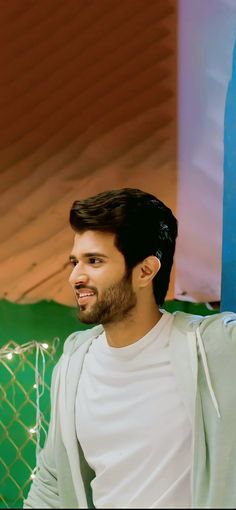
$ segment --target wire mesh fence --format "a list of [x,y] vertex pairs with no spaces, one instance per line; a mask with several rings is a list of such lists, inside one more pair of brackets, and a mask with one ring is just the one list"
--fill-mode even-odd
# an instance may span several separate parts
[[59,340],[55,339],[51,345],[34,341],[19,346],[14,341],[9,342],[0,349],[0,508],[22,508],[23,500],[27,495],[35,470],[37,451],[43,446],[48,428],[50,413],[50,384],[52,371],[60,355],[58,347]]

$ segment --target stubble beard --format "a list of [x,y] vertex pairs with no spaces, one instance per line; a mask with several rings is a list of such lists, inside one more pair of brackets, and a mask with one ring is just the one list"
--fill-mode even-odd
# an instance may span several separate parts
[[129,317],[137,302],[137,298],[135,293],[132,288],[131,275],[126,272],[123,278],[118,282],[105,289],[100,299],[98,297],[96,302],[92,305],[90,310],[86,310],[86,306],[82,304],[78,312],[78,317],[81,322],[87,324],[106,324],[120,322]]

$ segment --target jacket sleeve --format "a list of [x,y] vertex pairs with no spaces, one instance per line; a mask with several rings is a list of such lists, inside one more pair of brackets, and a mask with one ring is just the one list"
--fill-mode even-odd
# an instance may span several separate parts
[[28,495],[23,504],[23,508],[62,508],[58,491],[58,487],[57,472],[54,453],[55,449],[55,435],[52,431],[53,426],[52,423],[52,417],[54,421],[57,417],[52,415],[54,406],[53,405],[57,396],[55,395],[56,391],[55,379],[59,368],[60,361],[54,368],[52,376],[51,391],[51,416],[46,444],[40,453],[37,460],[37,471],[30,488]]

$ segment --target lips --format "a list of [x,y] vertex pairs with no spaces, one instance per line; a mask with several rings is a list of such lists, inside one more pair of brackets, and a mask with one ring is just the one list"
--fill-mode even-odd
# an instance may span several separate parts
[[78,301],[79,304],[84,304],[88,302],[95,294],[95,293],[84,289],[84,290],[77,291],[76,294]]

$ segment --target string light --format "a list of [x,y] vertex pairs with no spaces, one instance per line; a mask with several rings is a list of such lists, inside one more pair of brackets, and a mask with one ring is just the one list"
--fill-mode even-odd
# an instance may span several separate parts
[[37,432],[37,429],[35,428],[30,428],[29,430],[30,434],[31,432],[32,434]]
[[[40,399],[44,393],[45,387],[45,352],[50,346],[46,343],[38,342],[33,340],[33,341],[28,342],[21,345],[17,345],[12,341],[0,348],[0,361],[6,359],[10,361],[13,357],[14,354],[21,355],[28,351],[35,349],[36,353],[35,362],[35,382],[33,387],[36,391],[36,425],[28,430],[30,434],[36,434],[36,465],[30,476],[31,481],[35,478],[38,467],[38,455],[41,449],[40,445],[41,439],[41,432],[43,432],[46,440],[47,433],[43,424],[44,420],[44,416],[40,409]],[[52,345],[52,355],[56,350],[59,342],[59,338],[54,338]],[[11,347],[13,343],[15,347]],[[41,364],[39,362],[41,357]]]
[[33,480],[35,478],[37,469],[37,465],[33,470],[30,476],[31,480]]
[[[11,342],[0,348],[0,359],[5,358],[9,360],[11,360],[14,354],[18,354],[19,355],[34,348],[38,349],[42,353],[43,350],[48,350],[49,348],[49,344],[44,342],[31,341],[21,345],[16,345],[14,348],[10,348],[9,345]],[[59,341],[59,338],[55,338],[52,346],[53,350],[55,349]]]

